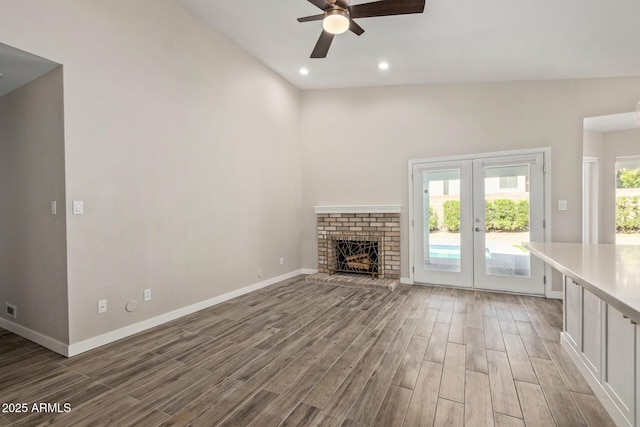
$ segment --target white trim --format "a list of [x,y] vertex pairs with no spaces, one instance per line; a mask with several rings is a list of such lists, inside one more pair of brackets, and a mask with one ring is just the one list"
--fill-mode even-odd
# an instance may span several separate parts
[[615,158],[615,162],[618,163],[624,163],[631,162],[635,163],[640,161],[640,156],[634,155],[630,155],[632,156],[616,156]]
[[414,283],[412,279],[410,278],[402,277],[401,276],[400,281],[401,284],[414,285]]
[[332,206],[314,206],[314,210],[316,214],[333,214],[356,213],[401,213],[401,209],[402,205],[398,204],[391,204],[387,205],[354,205]]
[[301,274],[308,275],[317,274],[319,271],[316,269],[302,269],[301,272]]
[[549,290],[545,296],[548,298],[552,299],[556,299],[563,300],[564,298],[563,292],[561,291],[553,291]]
[[[409,166],[411,171],[414,164],[438,162],[447,162],[454,161],[480,159],[494,157],[509,156],[518,155],[535,154],[543,152],[546,154],[550,152],[550,147],[540,147],[540,148],[508,150],[495,152],[481,153],[475,153],[464,155],[448,156],[418,159],[409,160]],[[545,163],[549,160],[545,155]]]
[[11,321],[0,317],[0,327],[38,344],[57,353],[68,357],[68,346],[65,344],[53,338],[47,336]]
[[221,303],[240,296],[297,276],[303,274],[303,270],[297,270],[292,272],[259,282],[213,298],[154,317],[110,332],[75,343],[68,346],[67,356],[71,357],[146,330]]
[[414,193],[413,166],[414,163],[418,163],[417,161],[409,160],[408,165],[408,189],[409,193],[408,202],[408,232],[409,248],[408,252],[409,270],[409,280],[411,284],[414,284],[415,277],[414,272],[414,262],[413,258],[414,254]]
[[616,405],[598,379],[594,375],[592,371],[588,367],[575,348],[571,344],[567,335],[566,332],[561,332],[561,344],[572,361],[578,369],[600,402],[611,417],[616,425],[621,426],[626,425],[624,426],[630,425],[620,410]]

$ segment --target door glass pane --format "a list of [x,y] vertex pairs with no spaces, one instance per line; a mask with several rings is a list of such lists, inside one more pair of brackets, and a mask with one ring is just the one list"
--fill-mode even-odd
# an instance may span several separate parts
[[460,169],[423,172],[423,203],[424,269],[431,270],[453,272],[461,272],[460,209]]
[[485,167],[485,247],[486,273],[492,275],[501,275],[521,277],[530,277],[530,254],[521,244],[525,241],[530,241],[529,225],[530,221],[529,207],[530,203],[530,166],[526,165],[515,165],[491,167]]
[[616,169],[616,244],[633,245],[640,245],[640,162],[616,162]]

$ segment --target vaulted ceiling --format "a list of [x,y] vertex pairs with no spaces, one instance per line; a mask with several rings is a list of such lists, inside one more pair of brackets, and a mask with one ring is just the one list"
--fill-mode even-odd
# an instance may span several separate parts
[[[300,89],[414,84],[559,79],[640,75],[640,0],[427,0],[424,14],[359,19],[358,23],[366,30],[361,37],[349,32],[336,36],[326,59],[309,59],[310,54],[322,29],[321,21],[298,23],[296,18],[320,13],[318,9],[306,0],[245,0],[241,1],[217,0],[179,0],[208,23]],[[388,61],[390,68],[384,71],[377,69],[380,61]],[[305,77],[298,72],[303,67],[310,71]],[[352,5],[369,2],[367,0],[352,0]]]

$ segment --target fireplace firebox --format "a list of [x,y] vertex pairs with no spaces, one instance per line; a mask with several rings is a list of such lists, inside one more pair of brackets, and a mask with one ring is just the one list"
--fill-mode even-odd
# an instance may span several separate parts
[[381,245],[380,236],[371,235],[373,236],[333,236],[331,245],[333,250],[329,267],[330,275],[338,272],[370,275],[373,278],[378,278],[380,274],[380,259],[379,252]]

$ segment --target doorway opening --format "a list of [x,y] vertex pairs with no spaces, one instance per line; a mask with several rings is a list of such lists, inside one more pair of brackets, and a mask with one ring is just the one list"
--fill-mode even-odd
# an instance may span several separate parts
[[628,245],[640,245],[640,123],[637,112],[630,112],[585,118],[583,138],[583,242]]
[[521,242],[546,240],[545,161],[549,155],[549,149],[541,149],[422,160],[410,161],[411,213],[411,273],[414,283],[436,284],[541,295],[545,293],[545,268],[542,262],[529,254]]

